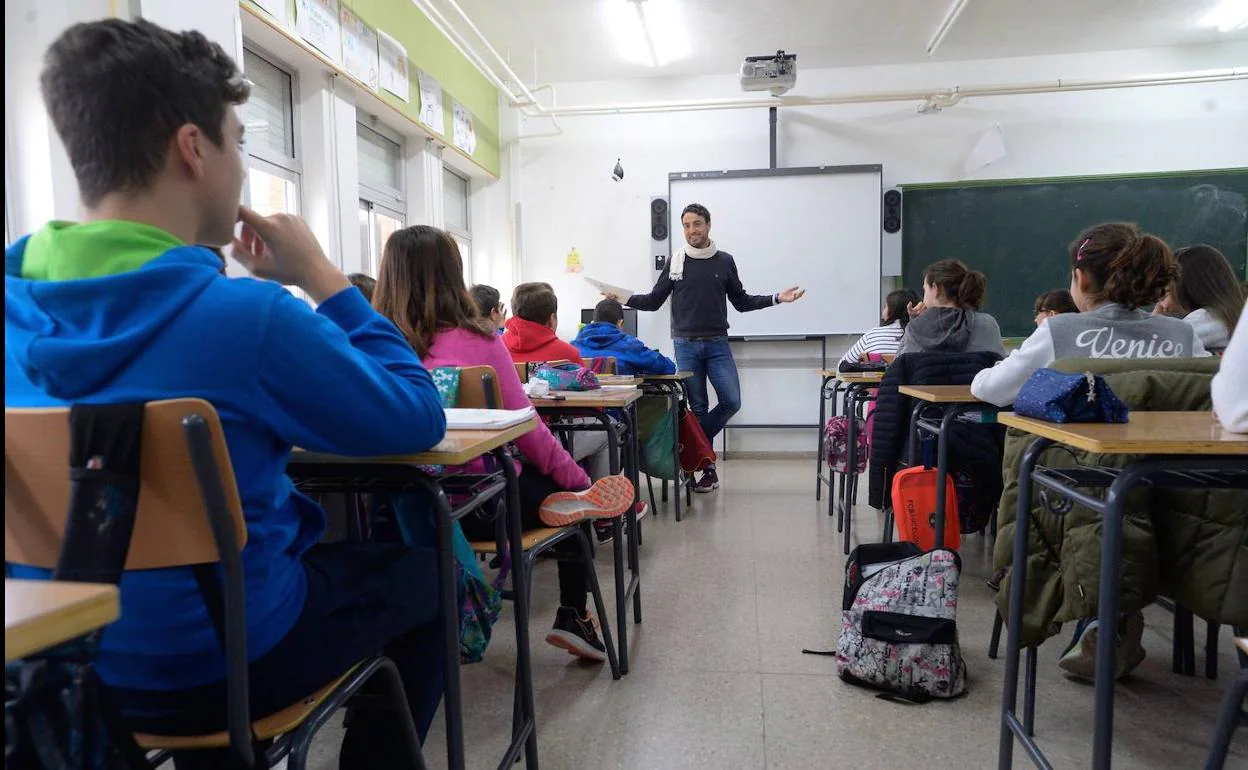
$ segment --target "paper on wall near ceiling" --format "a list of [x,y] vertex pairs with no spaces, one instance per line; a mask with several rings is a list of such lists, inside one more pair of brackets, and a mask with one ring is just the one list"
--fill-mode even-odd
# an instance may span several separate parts
[[477,138],[471,113],[460,102],[452,99],[453,111],[452,119],[453,141],[454,145],[470,155],[474,154],[477,144]]
[[378,30],[378,40],[380,56],[381,88],[405,101],[410,101],[410,86],[408,72],[408,64],[407,51],[401,43],[383,31]]
[[341,62],[342,56],[341,33],[338,14],[338,0],[296,0],[296,32],[306,41],[314,46],[336,63]]
[[342,39],[343,65],[348,74],[373,89],[377,89],[379,74],[378,34],[345,5],[341,10],[340,15]]
[[441,86],[433,77],[426,73],[420,72],[418,77],[420,97],[420,119],[422,123],[431,128],[438,134],[444,134],[445,127],[442,92]]

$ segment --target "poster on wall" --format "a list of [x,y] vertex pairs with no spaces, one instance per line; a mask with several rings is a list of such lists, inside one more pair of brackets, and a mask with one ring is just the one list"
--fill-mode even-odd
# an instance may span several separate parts
[[343,64],[348,74],[375,90],[378,86],[379,73],[378,34],[359,17],[348,8],[343,6],[340,13],[342,40]]
[[421,71],[418,76],[420,99],[420,119],[423,124],[431,128],[438,134],[444,134],[444,115],[441,86],[433,77]]
[[337,0],[295,0],[296,16],[296,32],[306,41],[315,47],[335,62],[340,62],[342,57],[342,49]]
[[257,5],[271,16],[283,27],[290,27],[290,22],[288,8],[286,0],[255,0]]
[[380,66],[381,88],[406,102],[410,100],[410,87],[408,73],[408,61],[406,49],[399,41],[379,30],[378,37],[380,56]]
[[452,126],[453,132],[453,144],[457,147],[470,155],[475,152],[477,141],[472,115],[465,107],[456,100],[452,100],[453,108],[453,122]]

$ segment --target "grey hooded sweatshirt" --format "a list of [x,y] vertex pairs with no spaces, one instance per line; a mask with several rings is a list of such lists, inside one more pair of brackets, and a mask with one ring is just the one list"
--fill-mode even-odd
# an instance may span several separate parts
[[933,307],[909,321],[898,353],[936,352],[953,353],[987,351],[1005,357],[1005,351],[999,326],[991,315],[970,310],[945,307]]

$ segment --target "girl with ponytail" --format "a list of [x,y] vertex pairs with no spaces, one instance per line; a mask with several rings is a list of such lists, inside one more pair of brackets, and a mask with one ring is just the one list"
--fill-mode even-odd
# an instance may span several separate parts
[[980,312],[987,286],[987,278],[982,272],[970,270],[961,260],[945,259],[930,265],[925,272],[923,301],[908,308],[911,318],[898,353],[933,352],[955,353],[989,351],[1004,357],[1005,351],[999,327],[992,315]]
[[1037,370],[1065,358],[1132,358],[1197,357],[1209,355],[1192,327],[1181,320],[1147,312],[1142,308],[1156,304],[1165,294],[1177,275],[1175,258],[1167,244],[1157,236],[1141,232],[1137,224],[1109,223],[1093,226],[1078,236],[1070,247],[1072,277],[1069,291],[1080,312],[1053,316],[1006,359],[976,375],[970,390],[977,398],[1003,407],[1013,403],[1023,383]]

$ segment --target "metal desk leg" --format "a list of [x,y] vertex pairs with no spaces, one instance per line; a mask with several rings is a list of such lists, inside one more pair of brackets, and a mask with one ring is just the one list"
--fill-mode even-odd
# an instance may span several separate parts
[[494,455],[503,471],[507,485],[506,512],[509,549],[513,557],[512,581],[514,594],[515,623],[517,650],[517,686],[519,690],[523,718],[526,722],[519,729],[529,728],[525,746],[526,769],[535,770],[539,767],[533,682],[532,677],[531,646],[529,627],[530,615],[528,577],[522,563],[518,560],[523,551],[523,536],[519,496],[518,479],[513,462],[503,447],[495,450]]
[[[670,394],[671,412],[671,417],[673,425],[673,457],[677,478],[674,483],[675,511],[675,518],[678,523],[682,520],[681,487],[680,450],[679,426],[680,422],[680,403],[679,388],[674,388]],[[666,481],[664,481],[664,489],[666,489]]]
[[[628,564],[630,572],[628,591],[632,593],[634,623],[641,623],[640,572],[639,546],[640,542],[640,523],[637,517],[636,502],[626,515],[628,523]],[[640,466],[640,444],[636,404],[629,406],[625,413],[629,423],[629,437],[631,476],[636,484]]]
[[826,391],[828,383],[831,378],[825,376],[821,378],[821,383],[819,391],[819,416],[817,436],[816,502],[821,501],[823,482],[822,473],[824,456],[823,427],[826,422],[827,395]]
[[[840,474],[833,470],[829,464],[829,496],[827,506],[827,511],[829,516],[835,515],[837,502],[839,498],[839,488],[838,484],[843,485],[844,481]],[[834,385],[831,397],[834,413],[836,409],[836,395],[842,391],[842,384],[838,379]],[[843,526],[843,520],[838,517],[837,522],[837,531],[841,533]],[[848,398],[849,388],[845,387],[843,401]]]
[[935,542],[937,548],[944,548],[946,543],[945,536],[946,527],[947,491],[949,440],[949,432],[954,420],[960,412],[957,408],[951,408],[946,410],[942,418],[937,439],[937,462],[935,524]]
[[[612,546],[613,552],[615,593],[617,617],[616,624],[616,634],[618,641],[618,656],[621,675],[626,674],[628,670],[627,641],[628,637],[625,574],[625,557],[623,525],[622,517],[616,517],[613,521],[613,535]],[[604,414],[602,420],[608,436],[609,459],[611,473],[616,476],[622,472],[622,448],[619,434],[610,418]]]
[[853,493],[857,456],[856,446],[857,436],[857,424],[856,413],[858,396],[863,390],[859,387],[852,387],[846,390],[846,412],[848,419],[846,464],[846,473],[842,475],[841,496],[842,498],[838,515],[838,523],[843,520],[843,547],[845,555],[850,552],[853,506]]
[[1021,629],[1025,592],[1033,481],[1032,474],[1040,455],[1054,442],[1044,438],[1036,438],[1025,451],[1019,467],[1017,512],[1008,613],[1006,663],[1003,691],[998,764],[999,770],[1011,770],[1014,742],[1016,734],[1035,761],[1039,751],[1016,716],[1021,646]]

